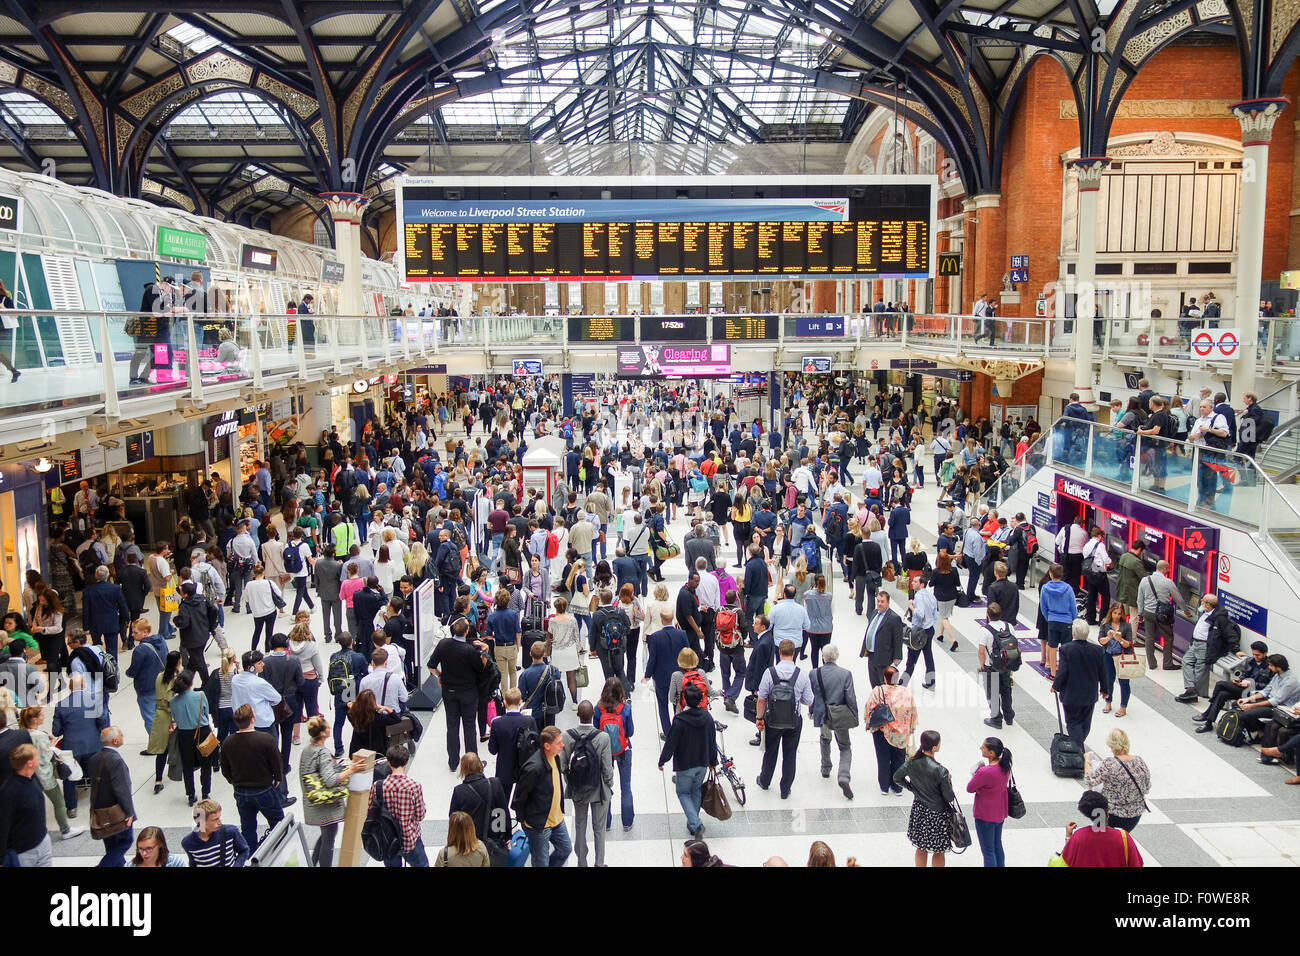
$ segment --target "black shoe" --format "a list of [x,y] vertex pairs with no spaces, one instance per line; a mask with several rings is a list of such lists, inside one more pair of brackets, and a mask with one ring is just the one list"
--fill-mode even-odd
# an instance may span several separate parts
[[187,797],[189,807],[193,807],[198,801],[196,797],[191,795]]
[[829,779],[830,774],[830,770],[823,770],[820,775],[825,779]]
[[1196,728],[1195,733],[1201,734],[1210,732],[1214,729],[1212,725],[1208,723],[1206,723]]
[[702,842],[705,830],[703,823],[700,823],[692,835],[695,840]]
[[1175,698],[1175,702],[1186,703],[1194,703],[1199,699],[1197,694],[1194,692],[1185,692]]
[[752,739],[748,742],[752,746],[759,746],[761,743],[761,733],[757,735]]
[[724,706],[727,711],[733,713],[739,713],[739,710],[735,702],[732,698],[726,697],[728,698],[724,698]]
[[660,733],[659,738],[662,742],[666,742],[666,736],[664,733]]
[[1001,719],[987,718],[982,721],[985,725],[995,729],[1002,729],[1003,725],[1003,721]]
[[845,781],[840,783],[840,787],[847,799],[853,800],[854,796],[850,786],[849,782]]
[[22,373],[16,370],[12,372],[11,383],[13,383],[17,381],[21,374]]
[[895,785],[891,788],[890,792],[894,795],[903,795],[903,787]]
[[766,784],[762,782],[761,778],[756,778],[756,785],[761,789],[765,791],[769,790],[771,784]]
[[925,682],[921,685],[923,689],[932,689],[935,685],[935,681]]
[[1207,714],[1202,712],[1199,712],[1192,715],[1193,722],[1209,722],[1209,718]]
[[458,762],[449,761],[448,765],[449,767],[449,771],[454,772],[458,771]]
[[151,756],[150,752],[147,749],[140,752],[140,756]]
[[290,796],[284,800],[283,806],[292,806],[298,802],[298,797]]
[[1004,721],[1007,726],[1012,726],[1014,723],[1014,715],[1009,715],[1004,713],[1003,718]]
[[955,639],[949,648],[950,652],[954,652],[958,651],[959,647],[958,643]]
[[780,798],[783,800],[788,799],[790,795],[790,791],[782,791],[780,794]]
[[1259,759],[1259,763],[1266,765],[1272,765],[1277,763],[1276,758],[1261,755]]

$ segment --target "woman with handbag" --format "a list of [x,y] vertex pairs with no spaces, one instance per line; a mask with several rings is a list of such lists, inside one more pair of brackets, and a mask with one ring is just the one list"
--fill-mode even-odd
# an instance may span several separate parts
[[1096,753],[1089,751],[1084,754],[1084,786],[1104,793],[1109,804],[1108,825],[1131,832],[1135,828],[1147,806],[1144,796],[1151,788],[1150,770],[1142,758],[1129,754],[1130,740],[1123,730],[1113,729],[1106,740],[1113,756],[1098,760]]
[[864,723],[872,737],[875,748],[879,784],[882,795],[903,793],[902,788],[894,779],[895,772],[902,767],[907,756],[906,749],[917,720],[917,708],[908,688],[897,683],[898,670],[891,665],[883,670],[884,683],[873,688],[864,705]]
[[333,866],[334,845],[339,825],[343,820],[347,794],[346,782],[355,770],[354,765],[335,757],[329,746],[331,728],[325,716],[315,715],[307,721],[308,744],[300,757],[299,773],[303,796],[303,821],[306,825],[319,827],[322,833],[312,848],[311,858],[313,865],[320,867]]
[[215,749],[216,741],[210,726],[211,716],[206,695],[194,689],[195,675],[193,671],[186,670],[177,675],[172,684],[173,696],[170,702],[172,724],[176,735],[188,803],[192,808],[198,800],[195,795],[194,770],[199,769],[203,800],[208,798],[211,787],[212,763],[209,758]]
[[[502,783],[498,778],[485,776],[482,762],[476,753],[466,753],[461,758],[458,771],[461,781],[452,791],[449,810],[451,816],[462,814],[468,816],[472,824],[474,834],[482,841],[490,866],[504,867],[509,854],[512,825],[508,796]],[[453,862],[449,865],[467,865]]]
[[952,849],[952,807],[956,800],[951,783],[951,774],[935,759],[941,743],[940,734],[932,729],[921,733],[918,751],[894,773],[893,782],[913,792],[914,798],[910,814],[907,835],[915,850],[915,866],[945,866],[945,854]]
[[38,705],[24,708],[19,714],[18,727],[27,731],[37,751],[38,762],[35,776],[42,790],[52,806],[62,839],[69,840],[86,831],[84,827],[73,827],[69,824],[61,780],[71,772],[55,754],[55,748],[50,734],[41,728],[44,720],[44,709]]
[[153,791],[155,795],[163,790],[163,773],[166,767],[172,723],[171,702],[173,695],[173,684],[180,667],[182,653],[178,650],[170,650],[165,660],[163,668],[155,680],[155,714],[144,755],[155,756],[155,775]]
[[983,857],[985,867],[1006,867],[1005,855],[1002,843],[1002,829],[1009,812],[1009,789],[1012,760],[1011,751],[1003,745],[999,738],[989,736],[981,745],[980,754],[985,763],[976,766],[966,791],[974,795],[973,815],[975,820],[976,833]]
[[1131,653],[1140,666],[1142,660],[1137,657],[1131,623],[1125,617],[1125,606],[1119,603],[1111,603],[1099,631],[1099,641],[1106,652],[1104,663],[1106,680],[1105,704],[1102,713],[1111,713],[1113,688],[1117,680],[1120,688],[1120,704],[1115,713],[1115,717],[1125,717],[1130,695],[1131,679],[1117,676],[1117,662],[1120,657]]

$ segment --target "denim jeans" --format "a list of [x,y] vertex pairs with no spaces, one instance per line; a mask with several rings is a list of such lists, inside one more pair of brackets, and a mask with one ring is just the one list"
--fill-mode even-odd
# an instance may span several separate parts
[[422,839],[418,839],[414,847],[398,856],[384,860],[384,866],[390,868],[400,868],[404,862],[411,867],[420,867],[427,868],[429,865]]
[[562,867],[572,852],[572,842],[562,819],[556,826],[534,829],[524,826],[523,831],[529,842],[532,864],[534,868],[547,867]]
[[[632,761],[630,744],[620,755],[613,757],[613,763],[619,774],[621,802],[620,806],[622,826],[630,827],[634,820],[634,810],[632,788]],[[607,829],[612,825],[613,803],[611,798],[606,824]]]
[[175,629],[171,623],[172,611],[159,611],[159,621],[158,634],[165,640],[169,638],[174,633]]
[[269,787],[262,790],[252,791],[234,789],[234,796],[240,819],[241,832],[251,850],[255,850],[259,843],[257,823],[257,818],[259,813],[265,817],[268,823],[268,831],[281,821],[284,816],[282,801],[279,793],[275,787]]
[[976,834],[982,852],[985,867],[1005,867],[1005,856],[1002,841],[1003,822],[996,823],[974,819]]
[[1119,706],[1126,709],[1130,700],[1131,684],[1130,679],[1118,679],[1116,675],[1115,663],[1116,655],[1107,654],[1105,658],[1106,699],[1109,703],[1114,693],[1114,685],[1118,682],[1120,689],[1120,699]]
[[300,700],[299,719],[303,716],[303,710],[308,718],[316,716],[320,713],[318,701],[320,686],[320,678],[317,676],[303,682],[299,689]]
[[133,826],[129,826],[119,834],[106,838],[103,842],[103,856],[95,866],[101,868],[125,868],[125,855],[132,847],[134,843],[134,837]]
[[683,770],[676,771],[676,792],[686,817],[687,827],[693,834],[700,825],[701,790],[702,784],[707,775],[707,767],[701,766]]
[[295,591],[295,597],[292,609],[292,613],[296,614],[300,607],[301,603],[305,601],[309,609],[314,609],[315,605],[312,600],[307,590],[308,576],[297,576],[292,579],[292,584]]
[[340,755],[344,754],[342,734],[344,724],[347,718],[347,707],[342,695],[333,695],[334,709],[333,735],[335,754]]
[[137,704],[146,729],[147,734],[151,734],[156,705],[156,698],[151,688],[151,692],[146,695],[137,691]]
[[632,556],[637,566],[637,586],[636,591],[637,595],[643,597],[647,596],[648,590],[648,575],[650,564],[650,556],[646,554]]

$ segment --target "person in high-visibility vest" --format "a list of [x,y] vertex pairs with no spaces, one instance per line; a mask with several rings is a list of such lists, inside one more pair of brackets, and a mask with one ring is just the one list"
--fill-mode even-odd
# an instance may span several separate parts
[[359,543],[358,533],[354,523],[344,518],[341,514],[336,513],[331,516],[331,539],[333,543],[335,557],[342,561],[347,558],[353,545]]

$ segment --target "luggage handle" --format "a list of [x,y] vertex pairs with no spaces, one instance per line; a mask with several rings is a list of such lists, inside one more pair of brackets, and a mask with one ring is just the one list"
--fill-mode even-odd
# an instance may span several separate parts
[[1056,705],[1056,712],[1058,719],[1058,729],[1061,734],[1065,734],[1062,718],[1062,714],[1060,701],[1058,692],[1053,694]]

